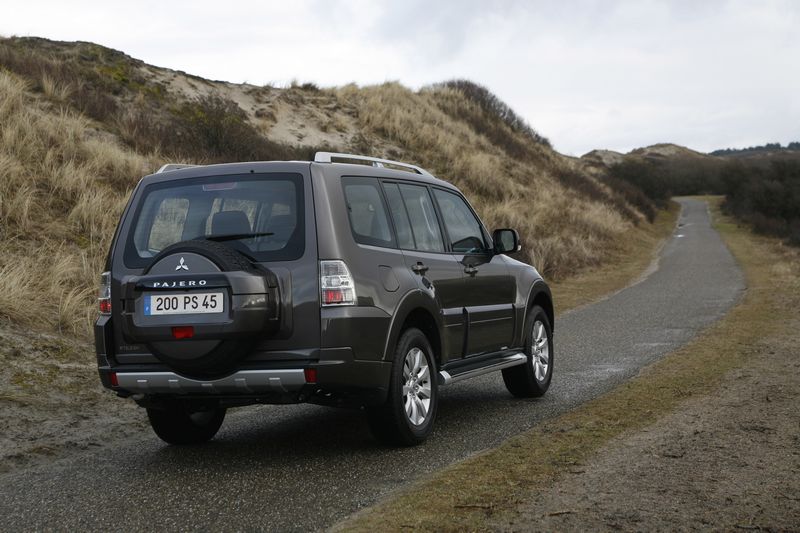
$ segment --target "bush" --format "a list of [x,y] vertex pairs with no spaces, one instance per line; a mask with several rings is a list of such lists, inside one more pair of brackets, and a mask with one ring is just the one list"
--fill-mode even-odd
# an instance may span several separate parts
[[726,196],[725,209],[730,213],[752,224],[756,231],[785,238],[789,243],[796,245],[800,244],[800,160],[777,160],[775,161],[753,161],[746,163],[738,161],[729,164],[723,169],[722,180],[724,184]]
[[673,193],[664,171],[663,164],[641,159],[625,159],[624,161],[610,167],[610,178],[631,184],[643,192],[648,198],[659,206],[665,206]]
[[[613,184],[609,180],[608,184],[611,191],[606,190],[590,177],[575,170],[569,169],[562,169],[555,173],[561,184],[577,192],[581,195],[591,199],[611,206],[629,220],[637,223],[640,219],[628,204],[636,205],[627,198],[626,193],[634,191],[634,198],[638,192],[637,202],[641,198],[647,199],[642,192],[629,184],[615,180]],[[649,210],[642,209],[638,206],[651,223],[654,219],[655,211],[651,202],[647,202]]]
[[[456,118],[468,122],[475,130],[485,135],[491,142],[502,147],[508,155],[519,158],[530,155],[530,147],[526,141],[531,141],[551,148],[549,140],[538,133],[521,117],[514,112],[508,105],[484,87],[468,80],[453,80],[434,85],[433,88],[445,88],[458,91],[476,105],[476,109],[460,108],[444,110]],[[520,139],[513,134],[520,134],[524,137]]]

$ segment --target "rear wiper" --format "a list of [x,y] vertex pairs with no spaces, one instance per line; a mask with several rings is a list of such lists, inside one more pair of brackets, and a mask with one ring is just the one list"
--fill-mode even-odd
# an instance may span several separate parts
[[250,238],[265,236],[271,236],[275,234],[272,232],[255,232],[251,233],[228,234],[224,235],[213,235],[201,237],[202,238],[208,240],[220,242],[221,241],[226,241],[243,239]]

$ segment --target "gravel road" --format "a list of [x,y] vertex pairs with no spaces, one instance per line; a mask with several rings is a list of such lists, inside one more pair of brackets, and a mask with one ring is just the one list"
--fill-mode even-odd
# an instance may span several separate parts
[[710,226],[707,206],[699,200],[680,199],[683,209],[677,229],[662,251],[658,268],[642,281],[598,303],[562,315],[555,323],[556,358],[553,384],[546,397],[536,400],[515,400],[506,392],[499,372],[444,388],[435,433],[426,444],[412,449],[390,449],[378,446],[371,438],[359,412],[308,406],[264,406],[231,412],[216,440],[200,448],[169,448],[147,432],[138,438],[0,477],[0,513],[3,530],[59,529],[75,530],[123,528],[129,530],[179,529],[308,531],[322,529],[422,475],[481,451],[602,393],[636,374],[640,368],[690,340],[697,332],[722,316],[738,299],[744,287],[743,275],[717,233]]

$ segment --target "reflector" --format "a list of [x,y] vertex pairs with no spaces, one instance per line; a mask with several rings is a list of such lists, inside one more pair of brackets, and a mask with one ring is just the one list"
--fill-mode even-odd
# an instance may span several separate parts
[[176,326],[172,328],[172,334],[173,338],[178,339],[183,339],[192,338],[194,333],[193,326]]
[[308,383],[316,383],[317,379],[317,369],[315,368],[305,368],[304,371],[305,381]]

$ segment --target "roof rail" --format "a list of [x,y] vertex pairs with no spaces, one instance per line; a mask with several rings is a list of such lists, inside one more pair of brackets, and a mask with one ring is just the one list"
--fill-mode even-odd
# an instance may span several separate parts
[[185,168],[195,167],[201,165],[183,164],[177,164],[172,163],[164,165],[156,171],[156,174]]
[[377,158],[367,156],[352,154],[325,152],[316,152],[313,162],[324,163],[334,163],[333,159],[341,159],[371,162],[372,166],[382,168],[386,165],[394,166],[409,170],[421,175],[435,177],[426,170],[418,166],[392,160]]

